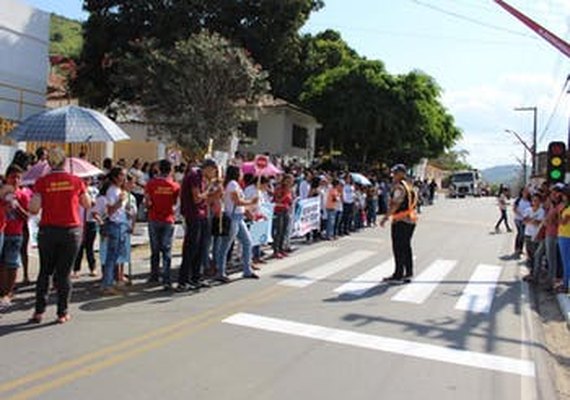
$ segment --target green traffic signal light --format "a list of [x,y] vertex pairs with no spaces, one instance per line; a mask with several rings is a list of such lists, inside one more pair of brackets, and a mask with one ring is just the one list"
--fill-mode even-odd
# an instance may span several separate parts
[[555,180],[559,180],[562,176],[562,172],[559,170],[555,169],[550,172],[550,175],[551,179]]

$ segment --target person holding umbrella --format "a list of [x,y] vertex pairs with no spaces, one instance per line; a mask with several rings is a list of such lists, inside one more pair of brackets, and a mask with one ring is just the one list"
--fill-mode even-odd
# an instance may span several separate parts
[[37,214],[42,210],[38,240],[40,268],[36,289],[36,298],[35,311],[29,322],[40,323],[46,310],[50,276],[55,274],[55,282],[57,286],[57,323],[64,323],[70,320],[68,307],[71,291],[71,285],[70,274],[81,243],[81,218],[79,214],[79,204],[85,209],[91,208],[91,202],[84,183],[81,179],[64,171],[66,156],[62,149],[57,148],[50,151],[49,162],[52,169],[50,173],[38,179],[34,187],[34,194],[30,202],[29,209],[30,213]]

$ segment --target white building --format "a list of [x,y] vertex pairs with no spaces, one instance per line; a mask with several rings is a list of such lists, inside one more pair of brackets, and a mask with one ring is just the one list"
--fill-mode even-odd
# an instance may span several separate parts
[[[12,129],[14,122],[19,122],[28,117],[44,110],[46,106],[46,94],[49,65],[48,53],[49,49],[49,36],[50,14],[31,7],[18,0],[1,0],[0,13],[0,136]],[[16,148],[9,146],[0,146],[0,171],[4,169],[11,160]]]
[[31,7],[18,0],[2,0],[0,11],[0,117],[14,121],[20,121],[45,109],[47,81],[49,68],[48,52],[49,48],[49,34],[50,14]]
[[268,153],[287,159],[294,159],[309,164],[314,160],[316,136],[317,131],[321,126],[315,118],[310,113],[295,105],[284,100],[266,97],[254,107],[249,107],[246,113],[248,117],[247,121],[243,123],[241,129],[243,137],[239,147],[240,152],[258,154]]

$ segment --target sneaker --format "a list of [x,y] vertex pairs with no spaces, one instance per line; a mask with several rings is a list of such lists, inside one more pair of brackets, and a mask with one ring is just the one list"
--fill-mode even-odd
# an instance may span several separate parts
[[209,283],[202,280],[198,281],[192,281],[190,284],[196,289],[207,288],[211,288],[211,286]]
[[257,274],[253,273],[252,273],[248,275],[243,274],[245,275],[241,276],[245,279],[260,279],[260,278]]
[[102,290],[102,295],[105,296],[117,296],[121,294],[121,292],[114,287],[107,287]]
[[194,288],[189,285],[191,284],[186,283],[179,284],[181,283],[179,283],[176,288],[175,291],[179,293],[187,292],[193,289]]
[[163,291],[168,292],[172,291],[173,289],[172,284],[168,283],[163,285]]
[[214,279],[214,280],[223,284],[226,284],[231,282],[230,278],[229,278],[226,276],[219,276]]

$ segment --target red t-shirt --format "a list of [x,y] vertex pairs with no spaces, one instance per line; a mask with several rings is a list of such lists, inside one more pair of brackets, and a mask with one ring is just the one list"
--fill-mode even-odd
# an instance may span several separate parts
[[288,189],[284,189],[283,187],[279,187],[275,192],[274,197],[275,204],[274,211],[277,212],[288,212],[290,209],[293,202],[293,197],[291,191]]
[[179,184],[170,179],[162,178],[153,178],[146,185],[145,190],[151,202],[149,209],[149,213],[148,217],[149,221],[172,223],[175,223],[174,207],[177,201],[180,192],[180,188]]
[[80,178],[65,172],[53,172],[39,179],[34,186],[34,192],[41,195],[42,214],[41,215],[40,227],[48,226],[57,227],[79,227],[81,224],[81,219],[79,213],[79,198],[86,190],[85,184]]
[[[27,218],[19,212],[14,209],[10,206],[7,206],[6,211],[6,220],[5,235],[23,235],[24,224],[27,223]],[[13,194],[16,200],[24,210],[28,211],[29,204],[32,194],[31,190],[20,188]]]
[[0,233],[3,233],[5,229],[6,225],[6,209],[5,209],[7,206],[6,202],[2,200],[0,200]]

